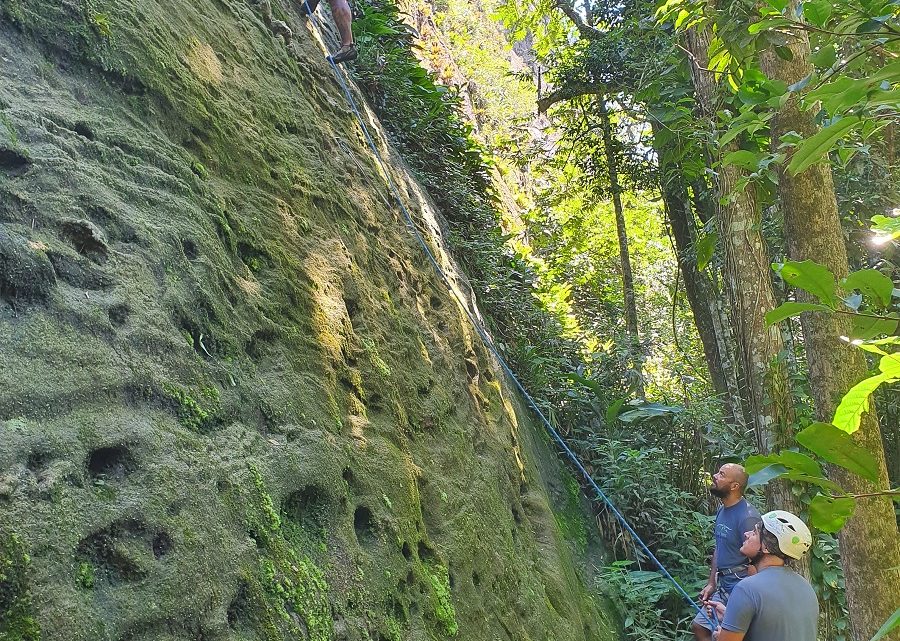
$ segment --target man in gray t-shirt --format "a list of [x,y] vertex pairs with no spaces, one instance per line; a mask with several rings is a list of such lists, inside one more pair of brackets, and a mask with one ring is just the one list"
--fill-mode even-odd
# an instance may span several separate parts
[[807,581],[787,566],[792,560],[799,559],[810,549],[812,539],[810,531],[798,517],[783,511],[773,511],[764,515],[760,524],[746,534],[746,540],[740,551],[750,558],[757,569],[756,574],[740,581],[734,588],[726,606],[713,604],[722,623],[717,633],[718,641],[817,641],[818,602],[814,591]]

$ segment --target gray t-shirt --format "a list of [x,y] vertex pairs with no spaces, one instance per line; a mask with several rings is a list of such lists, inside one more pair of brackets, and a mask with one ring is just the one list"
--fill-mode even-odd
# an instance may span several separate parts
[[734,588],[728,601],[722,625],[722,629],[734,632],[745,632],[744,641],[816,641],[817,635],[818,603],[814,590],[806,580],[788,567],[767,567],[755,575],[741,580]]
[[[745,532],[752,530],[761,519],[759,511],[743,498],[730,507],[720,507],[716,516],[714,533],[716,550],[716,564],[718,569],[727,569],[746,564],[749,560],[739,552],[743,544]],[[722,589],[729,593],[742,576],[724,575],[718,578],[718,583]]]

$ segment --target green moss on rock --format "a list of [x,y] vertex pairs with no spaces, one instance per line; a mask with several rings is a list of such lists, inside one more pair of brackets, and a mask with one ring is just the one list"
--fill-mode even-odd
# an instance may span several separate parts
[[40,628],[35,618],[28,583],[28,574],[30,559],[21,540],[14,534],[0,531],[0,641],[38,641],[40,637]]

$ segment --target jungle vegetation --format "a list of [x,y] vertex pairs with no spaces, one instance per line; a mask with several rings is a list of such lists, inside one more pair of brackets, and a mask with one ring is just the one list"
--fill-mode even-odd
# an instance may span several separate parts
[[[468,271],[495,338],[519,375],[655,552],[689,590],[703,586],[711,536],[704,476],[724,460],[742,461],[749,468],[758,507],[793,510],[813,525],[817,541],[805,572],[821,597],[821,639],[865,641],[898,635],[900,559],[897,502],[900,497],[900,300],[898,256],[900,201],[896,140],[900,102],[900,3],[896,0],[664,0],[506,0],[467,3],[364,1],[357,29],[363,46],[356,76],[410,164],[437,197],[449,219],[455,250]],[[599,589],[611,591],[622,604],[625,633],[632,639],[687,638],[690,612],[605,511],[598,508],[597,521],[610,545],[611,557],[600,561]]]

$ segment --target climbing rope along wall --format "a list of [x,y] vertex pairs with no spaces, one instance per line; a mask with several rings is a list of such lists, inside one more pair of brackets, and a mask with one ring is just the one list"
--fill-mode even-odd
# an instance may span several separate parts
[[[414,220],[406,206],[382,156],[369,131],[340,69],[329,56],[328,61],[353,113],[356,118],[371,149],[385,176],[389,188],[403,216],[407,227],[420,244],[433,268],[465,313],[479,336],[549,433],[595,493],[594,500],[599,500],[608,508],[645,554],[653,561],[665,578],[671,582],[681,596],[696,610],[705,616],[714,629],[719,626],[714,610],[709,614],[692,598],[651,551],[627,520],[602,490],[573,451],[550,422],[507,363],[489,335],[458,294],[421,233],[415,225]],[[320,40],[324,43],[320,24],[314,13],[308,12],[308,17]]]

